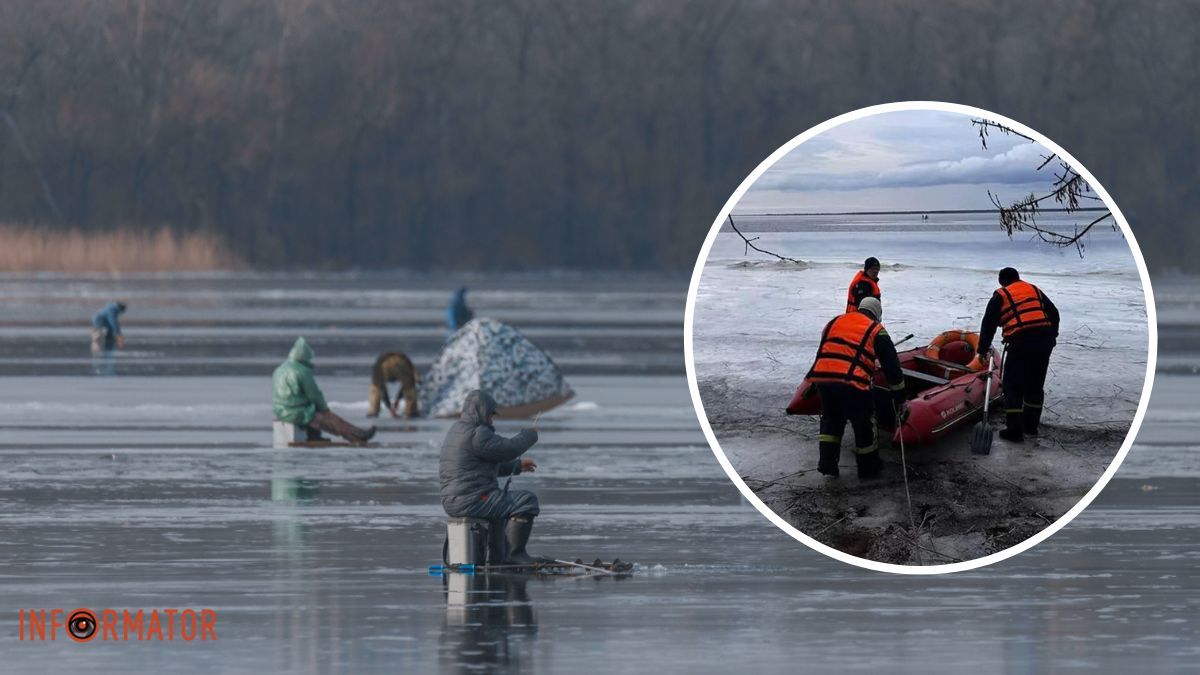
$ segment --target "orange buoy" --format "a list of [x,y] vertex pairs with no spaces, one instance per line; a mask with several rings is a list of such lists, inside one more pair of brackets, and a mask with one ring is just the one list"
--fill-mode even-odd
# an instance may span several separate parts
[[979,337],[979,333],[953,330],[941,333],[931,341],[925,352],[927,357],[965,365],[970,363],[977,352]]

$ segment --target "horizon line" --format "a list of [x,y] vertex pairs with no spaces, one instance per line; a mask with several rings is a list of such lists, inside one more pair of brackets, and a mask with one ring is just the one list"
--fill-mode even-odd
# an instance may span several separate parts
[[[985,213],[999,213],[998,209],[943,209],[921,210],[850,211],[814,212],[791,212],[769,213],[756,212],[750,213],[741,213],[731,212],[729,216],[763,217],[772,216],[829,216],[852,215],[907,215],[930,214],[962,214]],[[1111,209],[1099,207],[1087,207],[1075,209],[1058,208],[1050,209],[1038,209],[1042,213],[1058,213],[1107,211]]]

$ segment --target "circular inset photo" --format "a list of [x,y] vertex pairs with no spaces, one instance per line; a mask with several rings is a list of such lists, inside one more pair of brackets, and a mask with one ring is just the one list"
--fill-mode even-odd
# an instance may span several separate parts
[[805,544],[840,560],[872,569],[919,574],[959,571],[1002,560],[1042,541],[1084,509],[1106,484],[1131,445],[1148,401],[1155,360],[1155,317],[1150,280],[1133,234],[1110,196],[1075,158],[1036,131],[988,111],[945,103],[911,102],[865,108],[828,121],[792,140],[762,163],[730,198],[705,241],[691,281],[686,319],[687,368],[694,402],[713,451],[744,495],[775,524]]

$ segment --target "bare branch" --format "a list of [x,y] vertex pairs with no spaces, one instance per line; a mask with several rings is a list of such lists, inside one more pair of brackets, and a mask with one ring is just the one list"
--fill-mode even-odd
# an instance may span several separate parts
[[[1006,206],[989,189],[988,197],[999,213],[1000,225],[1010,237],[1016,232],[1032,231],[1038,240],[1059,247],[1074,246],[1082,258],[1084,249],[1083,237],[1098,223],[1112,216],[1110,210],[1081,228],[1076,226],[1072,234],[1068,235],[1041,227],[1037,219],[1043,202],[1052,199],[1070,214],[1081,209],[1080,200],[1103,201],[1091,193],[1091,187],[1079,172],[1053,153],[1042,156],[1042,162],[1035,168],[1038,172],[1057,159],[1058,165],[1049,193],[1041,195],[1031,194]],[[982,146],[987,149],[986,141],[989,129],[993,129],[1034,142],[1036,140],[1007,126],[985,119],[972,119],[972,124],[978,128]]]
[[764,254],[770,255],[784,261],[787,261],[803,265],[803,261],[780,255],[773,252],[762,249],[751,243],[759,238],[747,238],[737,227],[732,217],[732,213],[728,217],[730,225],[737,234],[744,240],[748,254],[748,249],[752,249]]
[[[993,128],[1007,135],[1014,135],[1032,142],[1036,142],[1036,140],[1028,136],[1009,127],[990,120],[973,118],[971,121],[972,125],[978,126],[981,139],[985,139],[989,128]],[[984,146],[986,150],[986,142]]]

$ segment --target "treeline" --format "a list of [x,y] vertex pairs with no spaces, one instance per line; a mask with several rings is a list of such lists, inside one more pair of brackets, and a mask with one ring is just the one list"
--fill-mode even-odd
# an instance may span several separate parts
[[1190,225],[1200,203],[1197,122],[1200,116],[1200,5],[1193,3],[923,1],[869,2],[558,0],[125,0],[121,1],[9,0],[0,5],[0,222],[66,231],[161,230],[216,236],[238,258],[258,267],[426,267],[460,269],[572,267],[689,269],[713,217],[742,178],[782,142],[825,118],[865,105],[905,99],[949,100],[988,108],[1035,126],[1075,154],[1118,199],[1154,264],[1195,268],[1200,242]]

